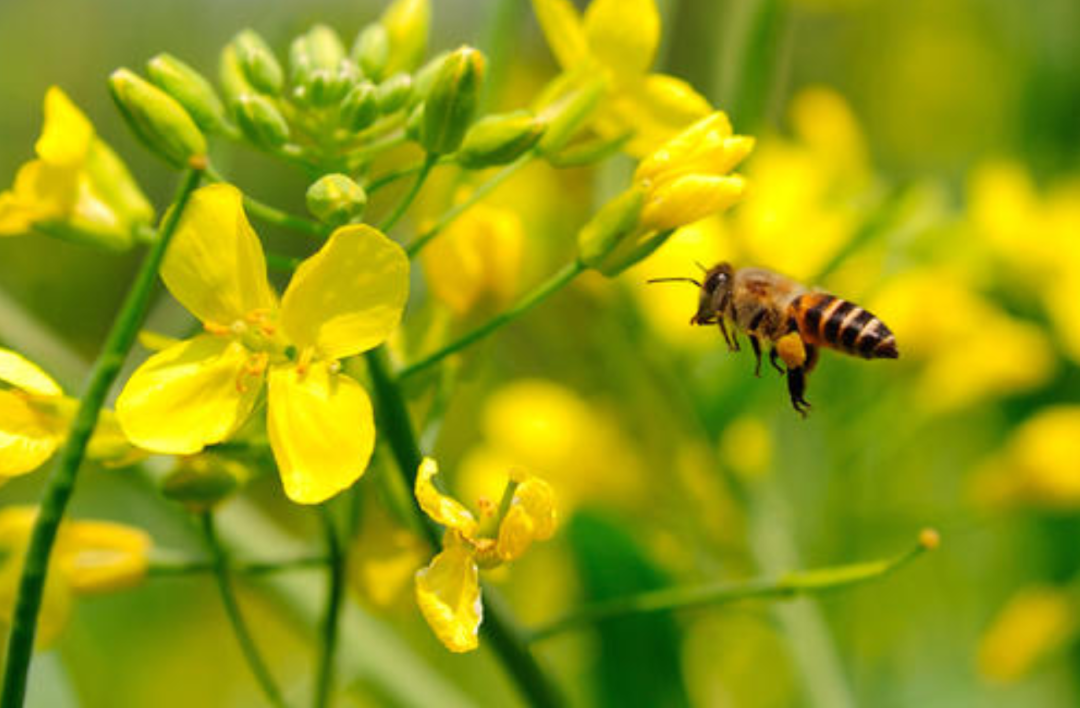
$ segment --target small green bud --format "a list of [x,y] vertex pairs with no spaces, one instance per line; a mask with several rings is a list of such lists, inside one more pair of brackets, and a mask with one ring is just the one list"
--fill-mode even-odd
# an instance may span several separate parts
[[436,78],[443,64],[449,56],[449,52],[441,52],[430,60],[415,73],[413,83],[414,87],[413,100],[415,102],[426,100],[430,93]]
[[241,130],[254,144],[269,148],[277,148],[287,142],[290,133],[288,123],[270,99],[258,94],[244,94],[233,104],[233,111]]
[[393,113],[406,105],[412,96],[413,86],[412,78],[409,74],[399,73],[383,81],[378,87],[376,94],[379,110],[383,114]]
[[180,60],[166,53],[162,53],[152,58],[147,65],[147,71],[151,81],[178,101],[187,111],[203,131],[210,133],[217,132],[224,122],[225,114],[224,106],[209,81],[198,72]]
[[606,92],[603,82],[597,81],[570,89],[539,111],[540,115],[546,122],[548,127],[539,145],[540,152],[546,155],[557,153],[572,139],[585,124],[597,108]]
[[379,116],[379,108],[376,87],[368,81],[363,81],[352,88],[343,100],[340,109],[340,123],[342,127],[354,132],[362,130],[370,125]]
[[207,142],[198,127],[180,103],[163,91],[124,67],[113,72],[109,79],[110,90],[114,101],[136,135],[152,150],[174,165],[180,167],[188,166],[194,159],[204,159],[207,152]]
[[545,155],[548,161],[554,168],[567,168],[580,167],[600,162],[620,151],[632,136],[632,131],[610,138],[596,136],[567,145],[557,152]]
[[197,512],[206,511],[225,499],[242,487],[250,477],[250,473],[246,467],[239,462],[208,453],[179,458],[175,468],[162,480],[162,492],[165,497],[183,504]]
[[257,91],[275,96],[280,94],[284,85],[284,75],[280,64],[263,38],[252,29],[245,29],[235,36],[232,42],[238,61],[246,79]]
[[605,261],[617,248],[638,230],[641,213],[644,205],[646,193],[644,189],[635,185],[605,204],[579,232],[578,237],[579,260],[585,265],[593,268],[602,269]]
[[411,141],[419,141],[424,122],[425,104],[421,103],[414,106],[406,123],[405,131],[407,139]]
[[343,64],[341,68],[336,71],[320,68],[311,71],[305,83],[297,88],[298,93],[297,98],[303,102],[316,107],[326,107],[340,102],[357,78],[356,70]]
[[237,100],[241,95],[258,92],[248,80],[242,67],[235,47],[231,43],[223,49],[220,57],[219,68],[219,76],[226,103],[231,104]]
[[352,57],[366,77],[374,81],[381,79],[389,57],[390,45],[389,35],[385,27],[379,23],[372,23],[361,30],[354,43],[352,51]]
[[516,159],[537,144],[544,132],[545,126],[530,111],[522,110],[504,114],[488,116],[480,120],[469,129],[457,154],[457,162],[468,169],[477,169],[505,164]]
[[420,139],[421,145],[430,153],[440,155],[454,152],[460,145],[476,111],[485,67],[484,57],[478,50],[466,46],[452,52],[441,65],[426,101]]
[[294,84],[305,88],[301,95],[309,97],[311,93],[310,86],[314,73],[320,70],[336,73],[344,57],[344,49],[336,33],[326,25],[316,25],[307,32],[296,37],[291,44],[289,53],[290,75]]
[[367,195],[364,189],[352,179],[342,174],[329,174],[319,179],[310,186],[306,194],[307,209],[318,219],[329,226],[340,226],[357,220],[362,216],[367,204]]

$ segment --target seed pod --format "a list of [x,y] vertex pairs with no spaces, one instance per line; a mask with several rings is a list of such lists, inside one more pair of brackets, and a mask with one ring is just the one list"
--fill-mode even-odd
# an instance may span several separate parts
[[376,96],[380,113],[386,114],[393,113],[406,105],[412,96],[413,86],[412,78],[409,74],[398,73],[382,82],[377,89]]
[[544,132],[546,126],[529,111],[522,110],[504,114],[488,116],[480,120],[469,129],[457,154],[457,162],[468,169],[477,169],[505,164],[516,159],[537,144]]
[[389,56],[390,45],[389,35],[385,27],[379,23],[372,23],[363,28],[356,38],[351,55],[365,76],[373,81],[377,81],[381,79],[385,70]]
[[465,46],[451,53],[441,65],[426,102],[420,136],[421,145],[430,153],[438,155],[452,153],[459,147],[476,111],[484,72],[485,59],[478,50]]
[[124,67],[113,72],[109,79],[110,90],[114,101],[136,135],[152,150],[175,166],[182,167],[189,165],[193,159],[205,159],[207,146],[205,138],[193,120],[180,103],[163,91]]
[[269,148],[278,148],[287,141],[290,133],[288,123],[269,98],[257,94],[247,94],[240,97],[233,105],[233,112],[242,131],[254,144]]
[[246,79],[257,91],[271,95],[280,95],[284,84],[284,75],[280,64],[263,38],[252,29],[245,29],[235,36],[232,43],[237,59]]
[[197,71],[178,59],[166,53],[162,53],[152,58],[147,65],[147,71],[151,81],[179,102],[203,131],[210,133],[219,131],[224,122],[225,114],[224,106],[209,82]]
[[348,176],[341,174],[329,174],[319,179],[310,186],[306,194],[306,201],[309,211],[323,223],[336,227],[358,220],[362,216],[367,204],[367,195],[364,189]]
[[376,86],[367,81],[363,81],[352,88],[343,100],[340,109],[340,125],[350,131],[354,132],[362,130],[370,125],[379,116],[379,109]]

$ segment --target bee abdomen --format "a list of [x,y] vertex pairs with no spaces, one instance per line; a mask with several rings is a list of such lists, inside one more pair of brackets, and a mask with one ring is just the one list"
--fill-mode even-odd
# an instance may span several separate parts
[[811,293],[799,297],[792,303],[800,333],[804,339],[811,343],[827,346],[862,358],[898,358],[895,337],[883,322],[867,310],[850,302],[825,293]]

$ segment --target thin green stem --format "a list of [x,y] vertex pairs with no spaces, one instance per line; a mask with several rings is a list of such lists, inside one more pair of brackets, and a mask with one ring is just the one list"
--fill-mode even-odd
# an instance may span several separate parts
[[534,630],[529,635],[529,642],[541,641],[561,632],[611,619],[657,612],[726,604],[751,599],[792,599],[798,596],[845,588],[881,578],[894,572],[937,545],[937,533],[927,529],[922,533],[917,544],[907,551],[893,558],[869,562],[787,573],[777,578],[754,579],[745,581],[663,589],[609,600],[583,607],[562,618]]
[[218,539],[212,513],[207,511],[201,517],[203,535],[209,552],[214,557],[214,571],[223,605],[241,649],[253,674],[270,704],[278,708],[282,708],[286,705],[249,631],[236,598],[229,575],[229,565],[226,552]]
[[[228,567],[229,573],[251,576],[260,576],[302,570],[310,570],[324,567],[329,562],[325,556],[316,556],[282,560],[239,563],[231,563]],[[214,561],[185,559],[173,561],[165,560],[151,561],[147,574],[150,578],[178,577],[215,572],[217,567]]]
[[5,708],[16,708],[24,704],[29,667],[49,561],[59,527],[73,492],[79,468],[109,390],[116,379],[124,361],[134,342],[152,294],[162,260],[191,194],[202,178],[202,170],[193,168],[185,172],[171,208],[167,213],[158,238],[146,255],[91,373],[66,442],[48,479],[28,547],[13,613],[6,654],[7,658],[0,704]]
[[330,509],[323,505],[320,509],[326,541],[327,561],[327,593],[321,630],[321,641],[316,686],[313,701],[314,708],[323,708],[328,705],[333,686],[335,662],[339,633],[339,622],[345,583],[345,557]]
[[536,157],[536,151],[529,151],[524,154],[495,174],[492,178],[481,184],[463,201],[455,205],[442,215],[436,223],[426,231],[418,236],[406,247],[406,251],[411,258],[416,256],[425,246],[443,230],[475,204],[482,200],[490,193]]
[[[529,702],[535,706],[561,706],[563,702],[557,689],[527,646],[524,633],[497,594],[486,586],[482,592],[484,608],[482,630],[499,657]],[[397,383],[391,376],[384,352],[377,349],[367,354],[379,416],[380,432],[389,442],[400,472],[410,489],[414,487],[417,470],[422,457],[402,393]],[[439,548],[440,530],[414,505],[414,512],[425,519],[424,527],[427,539],[433,548]]]
[[520,300],[516,304],[452,342],[402,369],[398,375],[399,379],[410,377],[424,370],[486,337],[502,327],[512,322],[566,286],[588,268],[579,261],[575,260],[565,266],[550,278]]
[[[247,213],[260,221],[294,231],[321,238],[326,238],[332,229],[320,223],[300,216],[294,215],[260,201],[244,193],[243,198],[244,207]],[[232,183],[213,168],[208,168],[207,173],[208,178],[216,182]]]
[[426,157],[409,190],[389,215],[379,224],[378,229],[385,233],[390,231],[404,215],[415,200],[435,165],[439,161],[439,156],[429,153]]

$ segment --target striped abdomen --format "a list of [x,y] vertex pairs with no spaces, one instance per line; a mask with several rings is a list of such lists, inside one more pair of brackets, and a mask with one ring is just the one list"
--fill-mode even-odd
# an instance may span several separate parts
[[850,302],[825,293],[815,293],[802,294],[792,302],[791,308],[801,336],[807,343],[827,346],[862,358],[898,358],[895,336],[884,323],[868,311]]

